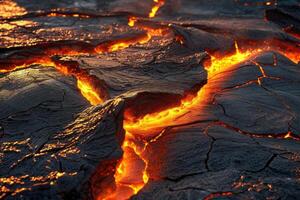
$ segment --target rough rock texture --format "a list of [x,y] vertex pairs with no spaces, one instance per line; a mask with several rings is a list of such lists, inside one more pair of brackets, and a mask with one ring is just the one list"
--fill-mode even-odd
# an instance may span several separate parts
[[[299,91],[299,78],[292,75],[300,72],[299,66],[292,63],[282,56],[272,52],[268,52],[252,60],[261,64],[269,77],[263,78],[260,85],[256,82],[248,83],[252,80],[256,80],[261,75],[257,66],[251,62],[240,64],[235,70],[220,74],[211,79],[211,86],[225,76],[231,77],[226,81],[222,81],[221,91],[215,94],[213,104],[207,105],[204,112],[200,107],[183,116],[189,121],[188,125],[183,124],[177,127],[166,128],[163,136],[149,147],[147,153],[151,159],[149,166],[150,176],[153,180],[137,195],[132,199],[203,199],[214,193],[230,192],[229,199],[264,199],[268,198],[277,199],[297,199],[299,188],[299,141],[280,138],[281,134],[290,131],[299,135],[299,115],[298,106],[300,102]],[[277,66],[273,66],[272,60],[274,53],[278,60]],[[165,153],[161,154],[161,149],[165,149]],[[272,62],[263,64],[267,60]]]
[[[149,162],[147,169],[150,181],[131,199],[211,199],[215,198],[230,199],[297,199],[300,194],[300,64],[294,60],[300,60],[300,29],[299,2],[294,0],[282,1],[219,1],[167,0],[154,19],[146,18],[153,5],[153,1],[123,0],[105,1],[87,0],[42,1],[2,0],[0,6],[0,199],[66,199],[96,199],[95,191],[114,183],[113,177],[118,163],[122,158],[123,152],[121,148],[125,132],[123,128],[124,110],[129,109],[136,117],[178,105],[181,99],[189,94],[195,94],[201,87],[209,91],[208,96],[181,117],[175,118],[170,126],[162,124],[164,132],[155,140],[151,140],[144,153]],[[271,47],[227,70],[210,77],[204,67],[212,55],[228,55],[236,51],[236,42],[240,49],[266,46]],[[99,53],[95,52],[96,46],[105,46],[115,41],[145,35],[145,30],[127,25],[129,16],[140,16],[139,26],[166,28],[168,33],[155,35],[145,43],[136,43],[118,51]],[[82,95],[76,83],[78,70],[82,70],[97,79],[110,98],[103,103],[93,107]],[[53,61],[56,57],[69,63],[76,63],[75,72],[64,74],[48,63],[35,63],[41,58]],[[288,53],[294,53],[293,60]],[[13,70],[15,62],[19,67]]]

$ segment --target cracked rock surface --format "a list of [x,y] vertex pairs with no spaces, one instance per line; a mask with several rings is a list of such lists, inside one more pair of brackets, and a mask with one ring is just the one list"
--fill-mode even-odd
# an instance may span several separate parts
[[[173,119],[171,125],[161,123],[159,136],[154,132],[138,139],[148,142],[142,154],[147,161],[148,182],[130,199],[142,200],[161,199],[184,199],[191,200],[206,199],[298,199],[300,193],[300,21],[298,1],[290,0],[267,3],[259,1],[218,1],[166,0],[155,18],[147,18],[153,5],[153,1],[123,0],[106,1],[86,0],[82,1],[66,0],[56,2],[48,1],[2,0],[0,6],[0,26],[0,199],[96,199],[105,186],[115,185],[115,171],[124,154],[122,147],[127,132],[123,126],[127,111],[138,117],[179,105],[181,100],[204,88],[208,92],[204,99],[182,115]],[[206,65],[219,56],[228,56],[240,50],[259,48],[268,47],[228,69],[210,75]],[[94,107],[84,95],[83,89],[78,86],[78,77],[83,74],[93,78],[106,99]],[[163,31],[152,35],[148,42],[137,42],[116,50],[108,50],[108,46],[116,41],[127,42],[150,33],[148,29]],[[134,27],[128,26],[128,19],[132,15],[140,18]],[[103,53],[96,50],[98,46],[107,48]],[[54,62],[66,64],[59,68]]]

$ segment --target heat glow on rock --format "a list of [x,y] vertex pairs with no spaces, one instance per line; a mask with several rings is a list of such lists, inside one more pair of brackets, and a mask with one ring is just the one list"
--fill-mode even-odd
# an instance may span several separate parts
[[[277,41],[269,43],[263,44],[259,47],[250,47],[240,48],[238,42],[235,42],[235,51],[229,54],[222,56],[208,53],[210,58],[203,63],[204,67],[207,72],[207,82],[200,90],[193,94],[186,95],[181,101],[179,105],[156,112],[147,114],[138,118],[132,115],[130,111],[125,109],[124,114],[123,127],[124,131],[124,139],[121,145],[123,152],[123,156],[119,161],[114,171],[114,187],[103,188],[102,193],[95,199],[102,200],[119,200],[128,199],[142,190],[152,177],[148,172],[148,167],[149,159],[146,150],[149,145],[154,141],[158,140],[160,136],[164,133],[166,127],[177,125],[180,123],[180,118],[191,111],[196,109],[201,112],[202,105],[209,103],[215,94],[220,91],[222,82],[229,78],[224,72],[233,70],[241,63],[250,61],[255,57],[266,51],[274,51],[279,52],[287,57],[291,60],[296,63],[300,61],[300,56],[299,51],[295,51],[296,47]],[[21,62],[12,63],[0,68],[0,73],[8,73],[12,71],[29,67],[36,64],[53,67],[62,74],[76,78],[77,86],[83,97],[87,99],[91,105],[97,105],[102,103],[108,99],[108,95],[103,88],[105,84],[86,70],[80,68],[79,64],[75,61],[68,61],[51,58],[56,55],[75,56],[90,54],[98,54],[118,51],[137,44],[143,45],[148,43],[155,36],[164,36],[167,28],[155,28],[139,24],[139,18],[131,15],[128,19],[128,26],[144,31],[143,33],[101,43],[85,51],[78,51],[67,49],[63,49],[60,51],[49,51],[39,57]],[[291,139],[295,139],[291,131],[275,137],[271,134],[263,136],[250,133],[243,131],[224,123],[216,124],[236,131],[242,134],[257,137]],[[149,19],[155,17],[160,8],[165,4],[165,0],[153,0],[153,6],[148,15]],[[232,192],[222,192],[209,195],[204,199],[212,199],[216,197],[231,196]],[[15,4],[10,4],[9,1],[5,1],[10,6],[18,10],[19,15],[23,15],[27,12]],[[268,76],[262,67],[257,62],[257,66],[260,70],[262,78]],[[177,42],[183,45],[184,41],[183,36],[174,36]],[[223,73],[225,74],[218,83],[214,82],[214,77]],[[67,15],[52,13],[47,17],[66,17]],[[62,173],[55,173],[50,174],[57,179],[65,174]],[[11,17],[9,15],[0,9],[0,15],[7,17]],[[77,17],[90,18],[86,15],[80,16],[75,14],[71,17]],[[260,85],[260,77],[254,82]],[[4,180],[8,182],[12,180]]]
[[103,199],[107,200],[111,199],[126,199],[140,191],[149,180],[149,176],[147,173],[147,169],[148,161],[144,152],[148,144],[147,142],[143,143],[138,140],[141,135],[146,136],[155,133],[161,134],[164,128],[175,124],[175,119],[183,115],[197,105],[201,104],[206,99],[210,97],[208,96],[214,92],[209,90],[209,79],[216,74],[229,70],[235,66],[235,65],[247,60],[253,56],[260,52],[261,50],[241,52],[237,49],[235,54],[221,58],[212,57],[210,65],[206,67],[208,74],[208,83],[200,90],[198,92],[196,96],[189,96],[181,101],[181,105],[159,112],[145,115],[145,116],[139,119],[134,119],[125,111],[123,126],[125,130],[125,138],[122,147],[124,152],[123,157],[117,168],[115,175],[116,188],[113,193],[105,197],[101,196],[97,199]]
[[[176,119],[192,110],[197,106],[204,104],[218,91],[218,88],[210,88],[210,80],[216,75],[233,69],[238,64],[247,61],[265,51],[275,50],[278,51],[286,56],[295,63],[299,62],[300,58],[298,52],[284,51],[281,43],[275,44],[273,48],[268,44],[260,48],[251,48],[244,50],[240,50],[237,42],[235,42],[235,52],[232,54],[224,56],[216,56],[210,55],[210,60],[209,64],[204,64],[208,74],[207,83],[198,91],[196,95],[189,95],[182,100],[179,106],[174,107],[158,112],[149,114],[137,119],[130,115],[130,113],[125,110],[124,115],[123,127],[125,131],[125,136],[123,144],[122,144],[123,156],[116,168],[114,176],[115,182],[115,186],[112,188],[105,188],[103,192],[96,198],[99,200],[125,200],[138,193],[148,182],[150,178],[147,171],[148,163],[149,162],[145,151],[147,147],[153,140],[157,140],[163,133],[165,128],[169,126],[176,125],[178,121],[175,122]],[[156,3],[149,14],[149,18],[155,17],[156,14],[160,7],[164,5],[164,1],[154,0]],[[135,17],[130,17],[129,20],[128,25],[132,27],[135,26],[138,19]],[[147,138],[150,135],[155,137],[149,142],[140,138]],[[280,136],[280,138],[292,138],[288,132],[287,134]],[[149,40],[142,42],[147,43],[151,38],[151,32],[148,30]],[[211,197],[223,196],[224,195],[213,195]],[[229,192],[225,196],[233,194]],[[225,76],[224,79],[229,78]],[[263,70],[262,73],[265,75]]]
[[23,15],[27,13],[26,9],[20,6],[15,2],[10,0],[4,0],[0,2],[0,17],[7,18],[17,16]]
[[[252,49],[241,51],[236,42],[235,46],[236,50],[234,54],[221,57],[217,57],[211,56],[210,64],[206,64],[205,68],[208,74],[208,79],[207,84],[200,89],[195,96],[188,96],[182,100],[180,105],[175,107],[164,110],[160,112],[149,114],[137,119],[131,116],[129,112],[125,112],[123,127],[125,131],[125,138],[122,147],[124,153],[122,159],[117,167],[114,177],[115,177],[116,188],[109,195],[103,196],[99,196],[99,199],[111,200],[116,199],[127,199],[141,190],[149,180],[149,176],[147,172],[148,160],[145,151],[150,142],[141,141],[140,137],[144,137],[156,135],[153,140],[156,140],[163,132],[165,127],[175,125],[179,122],[175,120],[192,110],[197,106],[197,109],[209,99],[219,90],[215,86],[212,90],[210,86],[210,81],[215,75],[234,69],[237,64],[247,61],[265,51],[270,49],[269,47],[263,48]],[[295,61],[297,55],[295,54],[286,53],[286,56]],[[288,132],[287,134],[279,136],[281,138],[292,138]],[[272,137],[271,134],[265,137]],[[225,76],[224,79],[229,78]]]
[[159,9],[165,4],[165,0],[153,0],[155,4],[152,8],[150,13],[149,14],[149,18],[151,18],[155,17]]

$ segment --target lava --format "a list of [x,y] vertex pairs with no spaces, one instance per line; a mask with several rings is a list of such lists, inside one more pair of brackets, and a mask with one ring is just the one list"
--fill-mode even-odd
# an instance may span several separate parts
[[152,8],[150,13],[149,14],[149,18],[154,18],[156,15],[159,9],[165,4],[165,0],[153,0],[155,4]]
[[103,99],[100,98],[98,94],[94,91],[93,87],[89,83],[84,81],[79,78],[77,81],[77,85],[80,90],[82,95],[93,105],[95,105],[99,104],[103,102]]
[[[264,43],[265,47],[241,50],[235,42],[235,53],[221,57],[214,55],[210,55],[210,62],[205,64],[205,68],[208,74],[207,84],[200,89],[195,95],[188,95],[182,99],[179,105],[158,112],[150,113],[138,118],[133,117],[126,109],[124,115],[123,127],[125,131],[125,136],[122,146],[123,156],[116,167],[114,176],[115,184],[113,188],[105,188],[97,198],[99,200],[127,199],[136,194],[148,183],[150,177],[147,171],[149,161],[145,152],[146,148],[153,141],[146,141],[147,136],[155,136],[153,140],[159,138],[166,127],[176,125],[176,119],[184,115],[192,110],[196,107],[203,104],[211,99],[214,93],[218,92],[218,88],[210,88],[212,78],[218,74],[233,69],[238,64],[248,60],[264,51],[273,49],[275,43],[275,50],[285,55],[296,63],[300,61],[300,54],[294,49],[298,48],[278,41],[273,41],[272,45]],[[130,16],[127,23],[131,27],[136,27],[141,29],[145,32],[128,37],[104,42],[94,47],[88,51],[78,51],[70,49],[64,49],[59,52],[53,50],[49,50],[34,59],[25,60],[24,62],[9,64],[5,67],[1,67],[0,72],[5,73],[19,69],[26,68],[34,64],[39,64],[45,66],[52,66],[60,72],[66,75],[74,76],[77,80],[77,86],[84,97],[93,105],[99,104],[109,98],[103,82],[94,76],[90,75],[87,71],[80,68],[78,62],[60,60],[60,59],[51,58],[56,55],[81,55],[88,52],[99,53],[112,52],[127,48],[136,44],[145,44],[149,42],[153,36],[160,36],[165,34],[165,29],[148,26],[137,25],[138,21],[138,17]],[[274,137],[274,134],[260,135],[246,132],[226,124],[219,122],[218,125],[234,130],[240,133],[254,137],[264,137],[290,139],[299,139],[290,131]],[[154,0],[154,4],[148,16],[150,18],[155,17],[159,9],[165,4],[165,0]],[[224,196],[231,196],[232,192],[222,192],[209,195],[206,199]],[[47,17],[68,17],[65,14],[51,13]],[[181,35],[174,38],[183,45],[184,39]],[[89,17],[84,15],[72,14],[72,17]],[[266,77],[265,73],[260,65],[259,67],[263,76]],[[20,15],[25,13],[21,9]],[[8,17],[3,14],[2,16]]]
[[93,105],[97,105],[102,103],[109,98],[108,95],[107,90],[105,87],[105,83],[97,78],[96,76],[90,75],[87,71],[80,68],[78,62],[74,61],[66,61],[53,58],[52,60],[53,62],[53,66],[59,71],[66,75],[70,75],[74,76],[77,80],[77,86],[83,96]]
[[127,48],[130,46],[137,44],[143,44],[147,43],[151,39],[151,35],[147,33],[143,33],[124,38],[114,40],[106,42],[103,43],[98,45],[95,49],[96,53],[112,52]]
[[291,139],[299,141],[300,139],[300,137],[296,135],[291,131],[289,131],[285,133],[276,133],[278,134],[270,133],[260,133],[262,134],[255,133],[251,133],[240,129],[236,127],[234,127],[230,125],[220,121],[216,122],[214,124],[237,132],[241,134],[249,136],[255,138],[264,138],[281,139]]
[[[128,116],[128,112],[125,111],[123,126],[125,130],[125,138],[122,147],[123,151],[123,157],[116,170],[115,177],[116,187],[115,192],[107,196],[99,196],[98,200],[103,199],[107,200],[110,199],[126,199],[135,194],[148,182],[149,176],[147,173],[147,164],[148,162],[146,157],[143,153],[148,144],[147,142],[140,142],[138,138],[142,136],[147,136],[147,134],[159,133],[166,127],[174,125],[175,119],[185,114],[195,106],[200,104],[207,97],[206,95],[210,92],[208,88],[204,86],[194,97],[189,96],[182,100],[180,105],[163,111],[145,115],[145,116],[139,119],[135,119],[131,116]],[[206,68],[208,72],[208,80],[214,75],[223,71],[225,71],[237,64],[250,58],[255,52],[251,51],[241,52],[237,50],[235,54],[221,58],[212,57],[211,61],[211,65]],[[133,157],[137,157],[134,160]],[[209,82],[206,84],[209,85]]]
[[85,14],[73,13],[62,13],[56,12],[52,12],[48,14],[47,13],[47,17],[67,17],[82,18],[90,18],[91,16]]
[[[71,72],[69,66],[65,66],[61,63],[54,62],[51,59],[52,56],[58,55],[71,56],[75,55],[75,56],[84,54],[89,53],[99,53],[112,52],[124,49],[137,44],[145,44],[149,42],[153,36],[161,36],[166,34],[166,29],[159,28],[155,28],[148,26],[140,26],[138,27],[146,32],[130,36],[104,42],[99,44],[95,47],[91,48],[91,46],[83,48],[78,50],[68,47],[51,48],[46,48],[42,54],[34,55],[27,59],[18,61],[14,60],[11,62],[5,60],[4,63],[1,64],[0,73],[6,73],[20,69],[27,68],[32,65],[37,64],[44,66],[50,66],[54,67],[59,71],[66,75],[70,75],[74,76],[77,80],[77,86],[81,93],[92,105],[96,105],[101,103],[107,99],[108,94],[103,95],[98,92],[96,88],[104,88],[101,86],[95,86],[94,82],[98,82],[100,81],[95,81],[96,77],[91,78],[86,72],[80,73],[74,73],[71,66]],[[6,11],[13,9],[11,8],[17,9],[20,13],[19,15],[26,15],[26,10],[18,7],[17,4],[10,1],[5,1],[4,4],[6,6],[3,11],[1,9],[0,14],[4,17],[9,17]],[[75,13],[66,13],[52,12],[47,15],[49,17],[72,17],[89,18],[89,16],[87,15]],[[164,1],[160,0],[154,0],[155,4],[151,10],[149,17],[154,17],[159,8],[164,5]],[[137,17],[129,17],[128,24],[129,26],[133,27],[137,21]],[[103,94],[103,89],[99,91]],[[80,71],[79,67],[75,68]]]
[[[209,91],[208,87],[204,86],[197,94],[197,95],[193,97],[189,96],[181,101],[180,106],[168,109],[157,113],[147,114],[143,118],[132,121],[131,120],[127,121],[124,125],[125,130],[131,131],[138,130],[143,133],[159,128],[173,125],[174,119],[188,112],[192,108],[196,105],[199,105],[203,99],[207,98],[207,95],[212,91]],[[257,50],[241,52],[237,50],[235,54],[229,56],[225,56],[224,58],[211,57],[211,64],[206,67],[208,74],[208,81],[207,85],[209,85],[209,80],[215,75],[223,72],[229,70],[237,64],[249,59],[251,57],[258,54],[262,50],[258,49]],[[127,116],[125,116],[129,119],[133,117]]]
[[25,15],[27,12],[25,8],[19,6],[16,2],[9,0],[4,0],[0,2],[0,17],[5,18],[7,18],[12,17]]
[[65,75],[69,75],[74,76],[77,80],[77,84],[78,88],[83,96],[93,105],[99,104],[108,99],[108,95],[106,91],[103,87],[103,83],[95,77],[88,74],[88,72],[79,68],[79,64],[77,62],[67,61],[61,61],[55,58],[55,55],[52,59],[47,56],[43,56],[41,57],[37,57],[33,59],[29,60],[25,60],[23,64],[19,65],[10,63],[7,68],[0,69],[0,73],[7,73],[18,69],[22,69],[27,68],[33,65],[40,64],[38,65],[49,67],[53,67],[61,73]]
[[231,196],[234,194],[231,192],[221,192],[217,193],[213,193],[205,197],[204,200],[213,200],[211,199],[226,197]]
[[[201,88],[195,96],[188,95],[181,101],[180,105],[158,112],[147,114],[144,116],[136,119],[125,110],[124,115],[123,127],[125,131],[125,138],[122,146],[123,152],[123,157],[118,165],[114,176],[116,187],[113,193],[98,196],[98,199],[112,200],[113,199],[127,199],[142,189],[144,185],[148,182],[150,177],[147,172],[148,160],[146,155],[144,154],[145,150],[150,143],[145,140],[141,140],[141,138],[147,138],[147,136],[160,135],[166,127],[178,124],[175,120],[187,113],[198,105],[204,104],[207,100],[212,98],[213,94],[217,93],[219,88],[210,88],[210,80],[216,75],[232,69],[238,64],[248,60],[266,50],[270,50],[270,47],[244,50],[246,51],[241,51],[236,42],[235,45],[236,51],[233,54],[222,57],[212,55],[209,64],[204,64],[208,74],[208,81],[206,85]],[[223,123],[217,124],[229,128],[253,137],[282,138],[286,139],[290,138],[298,140],[292,132],[285,133],[276,135],[272,134],[262,135],[243,132]],[[298,56],[289,54],[291,53],[286,53],[292,59]],[[213,198],[224,194],[222,193],[216,195],[209,196]],[[265,75],[263,69],[261,69],[263,76]],[[230,195],[233,194],[229,192],[224,195]],[[228,77],[224,77],[225,80]]]

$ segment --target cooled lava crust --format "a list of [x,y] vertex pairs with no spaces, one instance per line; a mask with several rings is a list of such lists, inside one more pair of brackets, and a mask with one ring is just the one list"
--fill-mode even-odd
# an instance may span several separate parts
[[298,199],[300,195],[300,4],[298,0],[271,0],[267,1],[245,0],[76,0],[49,1],[30,0],[0,0],[0,199],[34,199],[149,200],[177,199],[181,200],[240,199]]

